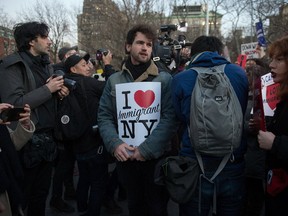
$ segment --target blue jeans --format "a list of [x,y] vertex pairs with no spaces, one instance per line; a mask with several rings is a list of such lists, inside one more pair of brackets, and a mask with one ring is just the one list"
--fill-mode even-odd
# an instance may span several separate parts
[[[241,215],[241,209],[243,208],[245,192],[245,188],[244,167],[245,166],[244,161],[234,164],[229,162],[219,175],[218,175],[214,181],[214,184],[202,178],[201,197],[201,213],[199,213],[199,185],[196,193],[192,197],[190,201],[184,204],[179,205],[180,216],[205,216],[209,215],[213,202],[214,188],[215,183],[217,196],[216,203],[216,207],[217,215],[224,216],[236,216]],[[210,177],[214,174],[214,170],[212,171],[205,171],[206,176]]]
[[100,215],[102,202],[104,198],[106,188],[106,184],[108,179],[108,163],[105,161],[101,161],[101,156],[97,150],[93,150],[86,154],[76,155],[76,158],[78,166],[79,174],[79,178],[77,186],[77,207],[79,212],[87,212],[89,216],[96,216]]

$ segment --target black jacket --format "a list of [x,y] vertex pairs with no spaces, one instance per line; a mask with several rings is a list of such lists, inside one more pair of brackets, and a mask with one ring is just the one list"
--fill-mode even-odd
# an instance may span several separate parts
[[23,182],[23,176],[24,176],[20,162],[14,145],[11,140],[10,135],[6,126],[4,125],[0,125],[0,182],[0,194],[7,192],[9,196],[9,201],[11,206],[12,212],[17,212],[19,208],[23,202],[23,193],[22,189],[21,182]]
[[271,151],[268,151],[267,160],[267,164],[269,169],[274,168],[284,168],[288,173],[288,123],[287,125],[288,119],[288,99],[284,100],[282,100],[277,104],[275,112],[272,120],[270,124],[267,129],[269,131],[275,134],[276,136],[274,140],[273,145]]
[[90,125],[88,129],[84,135],[79,139],[73,141],[73,147],[75,153],[85,153],[90,151],[94,149],[103,144],[100,135],[91,128],[97,124],[97,116],[100,98],[102,94],[105,84],[105,82],[96,80],[98,79],[77,74],[69,73],[65,77],[76,81],[76,89],[74,90],[78,100],[83,107],[83,111],[87,114],[87,118],[89,119],[89,123]]

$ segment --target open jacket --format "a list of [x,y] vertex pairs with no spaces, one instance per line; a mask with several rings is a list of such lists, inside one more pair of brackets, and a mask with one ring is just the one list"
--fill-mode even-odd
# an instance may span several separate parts
[[[36,83],[32,72],[26,62],[24,62],[20,55],[17,52],[2,59],[0,63],[0,97],[3,102],[9,103],[15,106],[22,106],[25,104],[29,104],[31,109],[31,119],[37,126],[38,118],[37,111],[37,107],[45,102],[51,98],[52,98],[52,94],[46,85],[36,88]],[[50,65],[48,66],[50,75],[54,74],[53,73],[53,69]],[[16,125],[12,125],[13,129],[15,129]]]
[[161,111],[160,122],[145,141],[138,146],[138,148],[142,156],[147,160],[156,159],[163,155],[166,151],[170,150],[170,141],[177,129],[175,112],[173,108],[171,96],[171,86],[172,76],[167,72],[159,72],[153,61],[146,71],[135,81],[132,76],[130,71],[124,66],[122,72],[118,72],[110,76],[104,89],[100,102],[98,114],[98,123],[101,136],[108,151],[112,154],[117,146],[124,143],[119,137],[117,130],[118,130],[115,85],[121,83],[138,82],[145,81],[149,76],[153,77],[152,82],[161,82]]

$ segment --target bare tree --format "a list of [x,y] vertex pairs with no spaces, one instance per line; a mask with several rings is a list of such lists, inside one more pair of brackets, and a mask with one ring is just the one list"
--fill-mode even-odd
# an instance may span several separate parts
[[20,12],[19,20],[26,21],[37,21],[44,22],[50,27],[50,31],[49,36],[52,42],[52,60],[56,63],[57,56],[57,52],[60,46],[63,42],[64,37],[70,32],[69,25],[68,11],[66,7],[60,1],[52,0],[43,1],[37,0],[35,4],[30,7],[25,9]]
[[10,17],[9,16],[4,10],[1,6],[0,8],[0,26],[7,28],[12,29],[15,24],[15,21]]

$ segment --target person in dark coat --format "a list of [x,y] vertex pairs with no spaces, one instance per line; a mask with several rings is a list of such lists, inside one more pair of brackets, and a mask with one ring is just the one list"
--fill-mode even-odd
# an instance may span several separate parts
[[267,183],[265,203],[265,211],[267,216],[287,214],[288,210],[287,199],[288,201],[288,123],[288,69],[288,37],[283,37],[272,43],[269,48],[268,52],[272,62],[269,64],[273,81],[280,84],[278,95],[280,100],[276,106],[273,118],[267,128],[267,131],[260,130],[258,134],[258,140],[260,148],[267,150],[267,157],[266,161],[267,171]]

